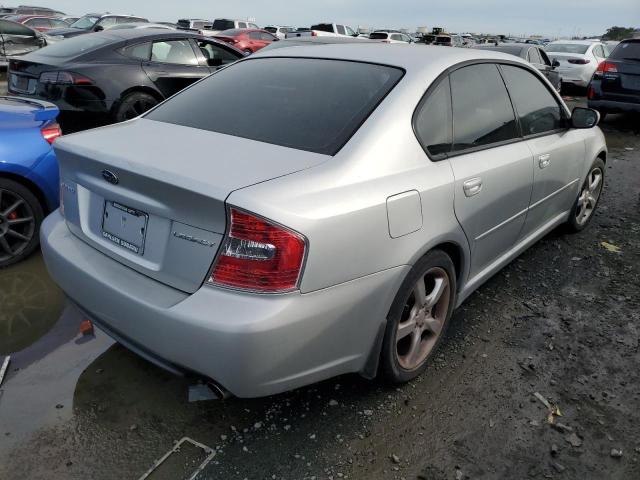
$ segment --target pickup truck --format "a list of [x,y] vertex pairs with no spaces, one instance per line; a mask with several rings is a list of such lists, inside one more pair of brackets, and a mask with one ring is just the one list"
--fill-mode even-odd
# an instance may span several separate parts
[[313,25],[308,29],[300,29],[286,34],[286,38],[325,36],[346,37],[357,37],[358,35],[351,27],[340,24],[326,23],[321,23],[319,24]]

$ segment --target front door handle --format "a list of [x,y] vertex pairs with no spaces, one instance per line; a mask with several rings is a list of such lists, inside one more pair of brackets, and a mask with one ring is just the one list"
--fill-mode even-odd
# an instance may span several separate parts
[[543,169],[547,167],[550,163],[550,154],[543,154],[538,157],[539,167],[541,169]]
[[482,178],[474,178],[468,180],[464,182],[463,187],[464,192],[467,197],[471,197],[478,194],[482,189]]

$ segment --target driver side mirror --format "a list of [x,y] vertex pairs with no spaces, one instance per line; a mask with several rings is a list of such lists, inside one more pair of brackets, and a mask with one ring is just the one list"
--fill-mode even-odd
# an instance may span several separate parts
[[94,32],[99,32],[104,31],[104,27],[101,25],[95,25],[93,29]]
[[599,112],[593,109],[581,107],[575,107],[572,112],[571,119],[571,124],[573,128],[582,129],[589,129],[594,127],[598,124],[600,120],[600,116]]
[[552,68],[556,68],[560,66],[560,62],[556,59],[553,59],[552,64],[551,63]]

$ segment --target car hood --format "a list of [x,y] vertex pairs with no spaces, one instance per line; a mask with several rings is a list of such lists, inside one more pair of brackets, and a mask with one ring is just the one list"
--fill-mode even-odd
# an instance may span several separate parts
[[76,35],[85,34],[90,31],[86,30],[75,28],[59,28],[47,30],[46,35],[51,36],[72,36]]

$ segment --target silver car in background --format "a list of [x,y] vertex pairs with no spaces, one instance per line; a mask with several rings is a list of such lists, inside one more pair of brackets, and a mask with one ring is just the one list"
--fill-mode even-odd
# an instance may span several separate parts
[[562,82],[566,83],[570,83],[579,87],[587,87],[592,77],[598,66],[609,54],[608,47],[602,43],[588,40],[560,40],[548,43],[545,47],[545,51],[552,60],[558,62],[557,70],[562,78]]
[[589,224],[603,188],[607,151],[595,111],[577,107],[572,114],[548,82],[529,63],[507,54],[467,49],[371,44],[301,46],[257,53],[197,83],[140,117],[128,122],[61,138],[55,146],[61,170],[62,207],[43,222],[41,237],[43,254],[51,275],[81,311],[122,344],[171,371],[196,373],[241,398],[269,395],[353,371],[371,379],[379,373],[398,383],[420,375],[441,339],[453,312],[475,289],[542,236],[562,224],[577,232]]

